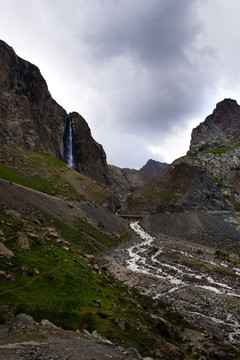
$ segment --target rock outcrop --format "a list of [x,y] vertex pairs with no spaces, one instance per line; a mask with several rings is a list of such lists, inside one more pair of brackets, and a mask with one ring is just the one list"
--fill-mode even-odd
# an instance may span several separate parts
[[13,252],[7,248],[6,247],[1,241],[0,244],[0,258],[7,258],[7,259],[12,257],[13,256],[14,256]]
[[122,209],[122,213],[132,213],[136,214],[145,212],[152,213],[174,212],[197,211],[221,211],[229,209],[214,179],[204,170],[200,167],[195,165],[190,157],[184,157],[174,161],[173,163],[164,169],[164,171],[128,197]]
[[192,157],[193,163],[203,169],[214,178],[221,190],[222,194],[230,207],[234,210],[238,210],[240,207],[240,126],[240,107],[235,100],[225,99],[217,104],[215,109],[212,114],[207,117],[203,123],[202,123],[192,131],[192,136],[188,155]]
[[216,105],[214,112],[206,118],[206,120],[193,130],[190,148],[186,156],[176,160],[164,169],[161,174],[157,176],[140,189],[129,196],[122,210],[124,212],[146,212],[154,213],[169,212],[238,210],[240,209],[240,107],[235,100],[226,99]]
[[[66,130],[69,124],[69,117],[65,110],[53,99],[48,89],[47,85],[38,68],[34,65],[24,60],[17,56],[13,49],[4,42],[0,40],[0,138],[1,144],[22,151],[28,150],[32,151],[49,153],[59,159],[66,162],[66,147],[67,139]],[[82,116],[75,112],[71,114],[72,119],[73,137],[74,141],[73,146],[75,169],[83,174],[103,183],[109,183],[108,176],[108,170],[106,160],[106,155],[102,147],[92,137],[88,125]]]
[[17,56],[12,48],[2,41],[0,41],[0,136],[1,144],[23,151],[24,150],[41,151],[49,153],[60,159],[63,159],[63,135],[67,119],[67,114],[63,108],[54,101],[50,94],[46,83],[37,67]]
[[225,99],[218,103],[212,114],[206,117],[205,121],[199,124],[192,132],[190,147],[189,153],[192,154],[196,152],[203,151],[208,151],[230,147],[236,146],[240,141],[240,107],[235,100],[229,99]]
[[149,178],[146,176],[140,173],[138,170],[125,168],[120,168],[116,166],[110,165],[108,166],[109,170],[109,173],[111,181],[111,188],[114,192],[119,194],[123,196],[128,194],[134,191],[145,184]]
[[19,235],[19,236],[16,242],[17,242],[17,243],[22,249],[30,251],[31,250],[28,239],[27,240],[27,235],[24,233],[20,234]]
[[70,114],[72,120],[73,136],[73,148],[74,166],[77,171],[98,181],[105,184],[109,184],[109,174],[105,151],[102,146],[93,139],[91,133],[90,129],[87,123],[82,116],[75,112]]
[[165,163],[159,162],[155,160],[150,159],[139,171],[141,173],[149,177],[154,177],[160,174],[165,168],[168,164],[164,162]]
[[32,324],[36,324],[36,322],[33,318],[33,317],[27,314],[21,313],[17,315],[14,319],[13,323],[19,325]]

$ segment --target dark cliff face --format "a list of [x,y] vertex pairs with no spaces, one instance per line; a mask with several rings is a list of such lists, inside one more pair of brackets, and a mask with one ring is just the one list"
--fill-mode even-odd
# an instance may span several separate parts
[[90,177],[100,182],[107,184],[109,183],[109,175],[105,152],[102,146],[93,139],[91,133],[90,129],[87,123],[82,116],[75,112],[70,114],[72,120],[73,136],[73,146],[74,168],[78,171],[85,175]]
[[197,151],[203,151],[220,148],[229,145],[236,140],[239,140],[240,136],[240,107],[235,100],[229,99],[225,99],[217,104],[212,114],[207,117],[204,122],[203,122],[192,131],[189,155],[190,154]]
[[[38,68],[34,65],[22,59],[16,55],[13,49],[4,42],[0,40],[0,140],[2,144],[21,151],[28,150],[39,152],[46,152],[51,154],[57,158],[66,162],[66,149],[68,144],[67,129],[69,122],[69,117],[64,109],[51,97],[47,85]],[[72,113],[73,147],[74,165],[75,169],[83,174],[103,183],[108,183],[108,170],[106,160],[106,155],[101,145],[92,138],[90,130],[85,120],[78,113]]]
[[21,150],[44,151],[49,153],[60,159],[63,159],[63,143],[62,139],[67,117],[66,111],[53,100],[48,90],[47,85],[38,68],[30,63],[18,57],[15,53],[12,48],[2,41],[0,41],[0,138],[2,144]]
[[145,175],[150,177],[154,177],[160,174],[168,164],[166,163],[162,163],[151,159],[138,171],[141,173]]
[[192,158],[184,157],[174,161],[173,163],[165,168],[162,173],[151,180],[144,186],[129,196],[122,209],[122,213],[143,213],[147,212],[151,214],[168,212],[205,211],[212,210],[216,211],[229,210],[229,209],[219,189],[213,178],[207,174],[204,170],[192,163]]
[[215,211],[230,210],[240,211],[240,188],[239,184],[240,176],[240,107],[235,100],[229,99],[225,99],[217,104],[212,114],[208,116],[200,125],[193,129],[190,147],[188,154],[189,155],[176,160],[169,166],[164,169],[163,172],[152,180],[145,186],[129,196],[124,206],[123,211],[128,212],[137,212],[147,211],[151,213],[162,212],[175,212],[217,210]]
[[229,99],[225,99],[217,104],[215,109],[212,114],[207,117],[201,124],[192,131],[192,136],[189,153],[194,163],[202,168],[215,179],[221,190],[221,192],[232,210],[240,210],[240,189],[239,185],[240,175],[240,107],[235,100]]
[[110,175],[111,183],[111,189],[115,192],[119,194],[121,194],[122,198],[125,198],[127,194],[128,194],[134,191],[141,186],[143,186],[149,179],[148,177],[140,173],[138,170],[126,168],[120,168],[112,165],[108,165]]

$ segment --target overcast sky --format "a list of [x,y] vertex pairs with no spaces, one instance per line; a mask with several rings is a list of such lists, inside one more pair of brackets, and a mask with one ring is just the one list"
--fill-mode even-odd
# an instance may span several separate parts
[[47,83],[53,98],[69,112],[77,111],[85,118],[91,129],[94,139],[102,144],[107,154],[108,163],[123,167],[140,169],[150,158],[160,161],[170,162],[186,153],[189,147],[191,130],[201,122],[212,112],[217,102],[229,97],[239,101],[240,95],[239,63],[240,57],[240,0],[234,0],[6,0],[0,0],[0,38],[12,46],[18,55],[38,66]]

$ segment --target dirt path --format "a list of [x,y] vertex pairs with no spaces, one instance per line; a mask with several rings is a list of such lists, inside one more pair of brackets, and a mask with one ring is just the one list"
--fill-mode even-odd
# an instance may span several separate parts
[[12,288],[13,289],[9,289],[1,293],[1,295],[5,295],[3,294],[7,293],[18,290],[18,289],[22,289],[27,287],[35,281],[40,277],[46,274],[48,274],[55,271],[56,270],[49,270],[51,271],[44,272],[38,275],[32,279],[27,283],[24,285]]

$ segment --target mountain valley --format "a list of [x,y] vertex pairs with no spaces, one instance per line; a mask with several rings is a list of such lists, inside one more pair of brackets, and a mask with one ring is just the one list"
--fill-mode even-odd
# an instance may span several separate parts
[[[73,112],[69,114],[53,100],[37,67],[18,57],[12,48],[0,40],[0,256],[1,260],[0,275],[0,359],[105,359],[181,359],[185,360],[240,359],[240,189],[239,185],[240,167],[240,106],[233,99],[226,99],[217,104],[212,114],[192,132],[191,144],[187,155],[168,165],[151,160],[140,170],[119,168],[108,164],[104,148],[93,139],[88,124],[80,114]],[[22,313],[33,316],[33,322],[18,322],[18,315]],[[43,319],[50,321],[50,327],[41,323]],[[70,145],[72,162],[68,163]],[[89,351],[85,351],[87,344],[91,344]]]

